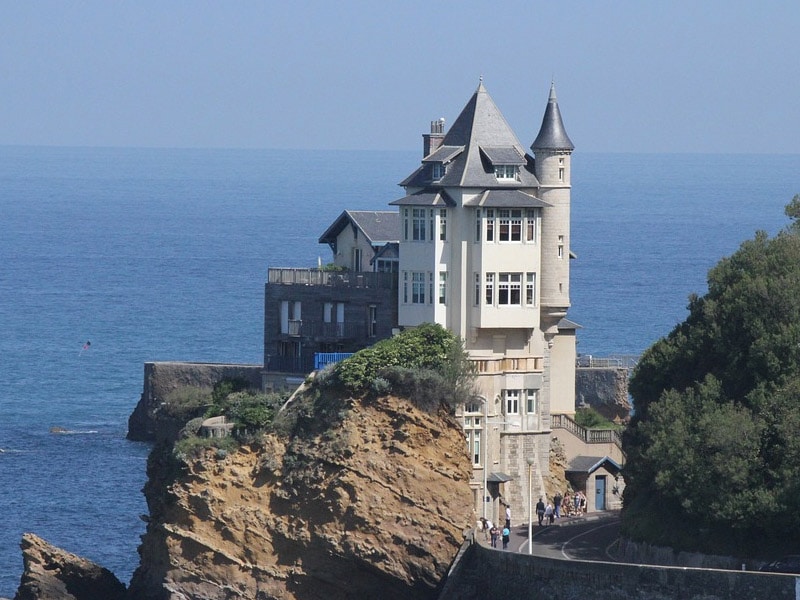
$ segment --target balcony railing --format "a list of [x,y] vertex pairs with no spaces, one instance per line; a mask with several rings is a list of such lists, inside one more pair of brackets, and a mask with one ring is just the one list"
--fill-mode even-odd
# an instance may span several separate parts
[[551,417],[551,429],[561,428],[565,429],[586,443],[593,444],[610,443],[622,448],[622,441],[619,431],[612,429],[588,429],[578,424],[567,415],[559,414],[553,414]]
[[268,284],[297,285],[306,285],[340,287],[382,289],[397,289],[398,281],[398,273],[377,272],[325,271],[319,269],[283,268],[268,268]]
[[367,334],[367,323],[339,322],[328,323],[311,320],[290,320],[287,327],[282,327],[281,334],[295,337],[312,338],[322,340],[334,340],[357,339],[365,338]]

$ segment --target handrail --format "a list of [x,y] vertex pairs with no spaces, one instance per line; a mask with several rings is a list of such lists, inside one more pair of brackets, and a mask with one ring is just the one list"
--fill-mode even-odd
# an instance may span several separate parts
[[585,443],[590,444],[611,443],[615,444],[618,448],[622,449],[622,441],[620,433],[616,430],[612,429],[589,429],[580,425],[567,415],[559,414],[553,414],[551,417],[551,427],[565,429],[580,439]]

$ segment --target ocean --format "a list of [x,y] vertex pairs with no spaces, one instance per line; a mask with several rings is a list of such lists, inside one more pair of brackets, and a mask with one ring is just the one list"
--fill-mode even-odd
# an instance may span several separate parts
[[[0,147],[0,450],[0,596],[14,596],[23,569],[19,542],[24,532],[34,532],[53,544],[102,564],[127,583],[138,562],[137,548],[147,509],[142,493],[148,445],[125,441],[127,419],[142,392],[143,362],[169,360],[258,363],[262,361],[263,289],[268,267],[311,266],[331,260],[329,249],[316,240],[344,209],[383,210],[403,193],[396,184],[419,165],[419,152],[298,151]],[[572,160],[572,262],[570,319],[579,323],[578,352],[597,356],[640,353],[684,318],[689,293],[704,294],[706,271],[760,229],[774,235],[788,223],[782,209],[800,189],[800,155],[664,155],[575,154]],[[53,426],[69,433],[50,433]]]

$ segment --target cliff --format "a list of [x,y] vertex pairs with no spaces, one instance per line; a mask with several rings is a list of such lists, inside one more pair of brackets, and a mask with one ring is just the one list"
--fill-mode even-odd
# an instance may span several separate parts
[[437,586],[447,571],[472,520],[469,483],[470,467],[460,426],[449,414],[427,414],[401,399],[387,397],[372,401],[330,399],[292,407],[294,421],[287,425],[288,435],[273,434],[231,453],[212,450],[176,464],[168,444],[158,445],[151,455],[145,492],[150,510],[150,521],[140,549],[141,563],[131,582],[130,598],[229,598],[342,599],[347,598],[422,599],[435,597]]

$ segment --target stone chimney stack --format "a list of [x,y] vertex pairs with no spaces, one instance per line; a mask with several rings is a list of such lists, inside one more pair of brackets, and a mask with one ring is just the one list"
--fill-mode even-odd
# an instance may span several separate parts
[[423,134],[423,158],[428,156],[440,147],[444,138],[444,126],[445,120],[443,117],[438,120],[430,122],[430,134]]

